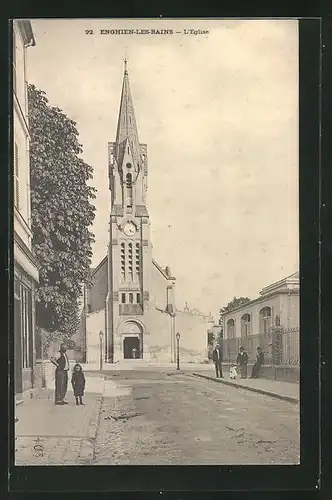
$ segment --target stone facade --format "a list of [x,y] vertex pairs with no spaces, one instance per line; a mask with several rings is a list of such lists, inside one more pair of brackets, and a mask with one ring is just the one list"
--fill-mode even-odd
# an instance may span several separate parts
[[112,363],[135,357],[149,361],[166,362],[175,361],[176,338],[176,331],[180,331],[181,339],[181,357],[186,360],[202,360],[207,358],[207,329],[210,319],[203,315],[176,311],[175,304],[175,280],[168,267],[163,268],[153,260],[150,236],[150,223],[146,200],[148,169],[148,156],[147,145],[139,142],[137,127],[129,85],[128,73],[125,69],[122,91],[116,139],[108,144],[109,172],[109,186],[111,193],[111,209],[109,223],[109,237],[108,254],[92,272],[93,286],[86,292],[86,330],[87,362],[96,363],[101,352],[99,332],[103,332],[102,348],[104,361]]
[[228,362],[234,362],[241,344],[248,353],[250,364],[255,361],[257,346],[263,349],[265,367],[262,373],[272,378],[281,378],[298,380],[299,376],[300,350],[300,298],[299,273],[295,273],[262,289],[259,297],[241,306],[222,315],[223,327],[223,340],[224,360]]
[[15,392],[19,400],[28,391],[38,384],[40,370],[36,369],[36,361],[41,358],[41,346],[40,339],[36,339],[35,314],[35,287],[39,279],[38,270],[38,264],[34,256],[32,248],[31,215],[30,195],[29,134],[27,90],[27,48],[35,44],[30,21],[16,19],[13,23],[13,203],[14,225],[14,348]]
[[300,300],[299,277],[299,273],[294,274],[262,289],[259,297],[238,308],[226,313],[222,315],[223,323],[224,338],[244,337],[250,335],[263,334],[265,330],[270,328],[274,325],[276,317],[278,317],[278,322],[284,329],[299,328],[299,310]]

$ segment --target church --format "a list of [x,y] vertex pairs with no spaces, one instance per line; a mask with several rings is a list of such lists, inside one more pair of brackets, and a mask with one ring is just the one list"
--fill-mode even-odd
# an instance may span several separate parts
[[180,334],[179,346],[181,360],[187,362],[203,362],[207,360],[207,331],[213,322],[213,318],[198,311],[190,311],[188,307],[183,311],[177,310],[175,303],[175,287],[176,279],[172,274],[169,267],[163,268],[153,258],[150,237],[150,224],[146,198],[148,183],[148,145],[139,141],[138,131],[130,89],[127,65],[126,61],[115,142],[108,142],[108,170],[110,197],[109,230],[108,253],[96,268],[92,269],[92,286],[87,289],[85,295],[85,346],[87,363],[98,363],[101,354],[104,363],[115,363],[128,359],[141,359],[151,362],[169,363],[176,361],[176,333]]

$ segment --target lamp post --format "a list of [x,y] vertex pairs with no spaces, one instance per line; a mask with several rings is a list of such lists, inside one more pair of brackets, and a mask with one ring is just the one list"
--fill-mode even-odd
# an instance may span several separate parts
[[103,367],[103,331],[101,331],[99,332],[100,346],[100,371],[102,371]]
[[176,333],[177,349],[177,370],[180,370],[179,361],[179,349],[180,333],[178,332]]

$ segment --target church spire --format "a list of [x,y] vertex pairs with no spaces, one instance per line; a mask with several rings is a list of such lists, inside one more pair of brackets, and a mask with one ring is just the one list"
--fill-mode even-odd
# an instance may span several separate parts
[[127,66],[127,58],[124,61],[124,73],[122,90],[119,114],[116,139],[118,161],[120,164],[123,156],[124,148],[129,146],[136,167],[139,161],[139,143],[138,134],[133,104],[130,90]]

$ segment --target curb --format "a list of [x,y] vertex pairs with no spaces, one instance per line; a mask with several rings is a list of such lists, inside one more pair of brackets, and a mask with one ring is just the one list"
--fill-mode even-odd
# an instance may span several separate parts
[[98,396],[96,400],[93,416],[92,416],[89,424],[88,431],[87,439],[95,439],[97,431],[99,416],[101,410],[102,402],[102,396]]
[[205,375],[197,373],[193,373],[194,376],[202,378],[209,380],[238,388],[244,389],[249,391],[258,393],[270,396],[271,397],[283,400],[295,404],[299,404],[299,399],[288,396],[280,395],[280,394],[269,391],[262,389],[256,388],[235,383],[220,379],[218,379]]
[[77,465],[92,465],[94,458],[94,442],[96,437],[99,419],[102,403],[102,396],[98,396],[94,408],[94,412],[91,418],[88,429],[87,437],[83,438],[82,443],[77,461]]

